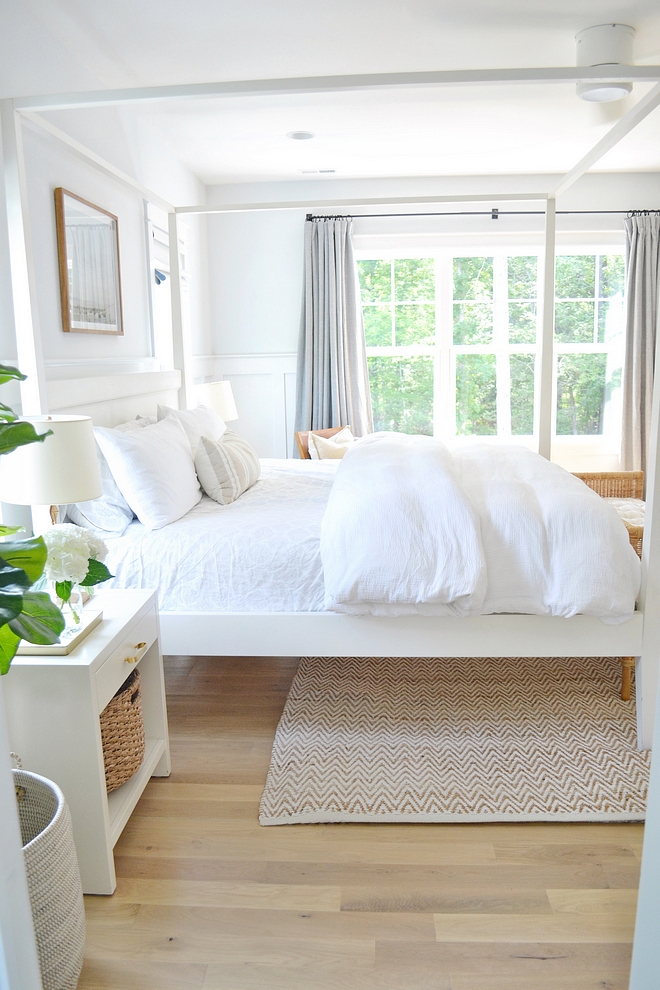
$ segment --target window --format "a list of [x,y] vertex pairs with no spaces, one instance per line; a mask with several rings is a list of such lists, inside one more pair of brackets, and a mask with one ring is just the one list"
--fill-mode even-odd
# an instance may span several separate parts
[[[477,254],[438,252],[432,256],[362,259],[358,261],[375,429],[445,436],[532,436],[534,427],[536,360],[537,356],[539,257],[530,251],[518,253],[499,249]],[[622,253],[575,253],[557,257],[555,353],[556,435],[590,436],[618,430],[620,419],[619,395],[623,354],[622,309],[624,266]]]

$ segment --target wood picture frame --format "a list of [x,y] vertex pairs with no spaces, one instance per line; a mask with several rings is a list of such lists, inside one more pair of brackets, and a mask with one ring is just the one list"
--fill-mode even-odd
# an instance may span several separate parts
[[58,186],[54,191],[62,321],[62,330],[67,333],[90,333],[120,336],[124,334],[123,323],[118,231],[118,218],[106,210]]

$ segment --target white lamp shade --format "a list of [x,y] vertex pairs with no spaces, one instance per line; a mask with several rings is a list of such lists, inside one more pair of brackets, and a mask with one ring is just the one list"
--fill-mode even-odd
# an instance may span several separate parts
[[239,419],[232,391],[230,381],[218,381],[199,385],[196,388],[196,396],[199,403],[211,407],[226,422]]
[[57,415],[49,416],[24,417],[32,424],[40,435],[49,429],[53,432],[45,441],[20,447],[11,453],[0,457],[0,501],[21,505],[52,505],[91,500],[101,496],[102,492],[92,420],[84,416]]

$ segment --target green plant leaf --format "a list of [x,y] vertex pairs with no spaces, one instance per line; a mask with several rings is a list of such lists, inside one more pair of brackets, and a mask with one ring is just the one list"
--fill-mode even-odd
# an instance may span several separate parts
[[12,535],[18,532],[25,532],[25,527],[21,526],[17,526],[13,527],[0,525],[0,537]]
[[84,579],[80,582],[81,586],[92,586],[108,580],[114,577],[109,571],[105,564],[92,558],[89,562],[88,572]]
[[47,548],[42,537],[35,537],[25,540],[8,542],[0,545],[0,553],[5,561],[15,567],[20,568],[26,572],[32,585],[42,575],[47,557]]
[[0,384],[3,384],[11,380],[17,380],[21,381],[26,380],[27,376],[23,374],[17,369],[15,367],[2,365],[0,363]]
[[61,612],[46,593],[28,591],[23,598],[23,608],[20,614],[9,623],[9,627],[17,636],[30,642],[41,645],[48,645],[58,642],[59,636],[65,626],[65,621]]
[[0,675],[6,674],[15,655],[21,639],[6,625],[0,626]]
[[52,435],[52,430],[42,434],[38,434],[31,423],[23,421],[19,421],[11,424],[0,424],[0,455],[9,453],[21,446],[36,442],[43,442],[47,436]]
[[18,417],[16,413],[8,406],[0,402],[0,420],[11,423],[16,421]]
[[55,582],[56,594],[61,601],[65,603],[69,601],[71,595],[73,583],[70,581]]
[[21,612],[23,604],[23,596],[29,587],[31,583],[25,571],[10,564],[0,557],[0,625],[3,625],[16,617]]

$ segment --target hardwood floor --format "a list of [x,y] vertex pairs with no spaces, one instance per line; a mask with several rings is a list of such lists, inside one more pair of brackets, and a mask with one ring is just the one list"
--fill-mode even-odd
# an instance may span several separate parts
[[267,770],[272,739],[296,666],[295,659],[171,657],[166,662],[173,768],[170,779],[151,781],[115,849],[119,888],[112,897],[86,897],[88,939],[80,990],[592,990],[623,990],[627,987],[642,836],[640,825],[311,825],[262,828],[257,823],[258,803]]

